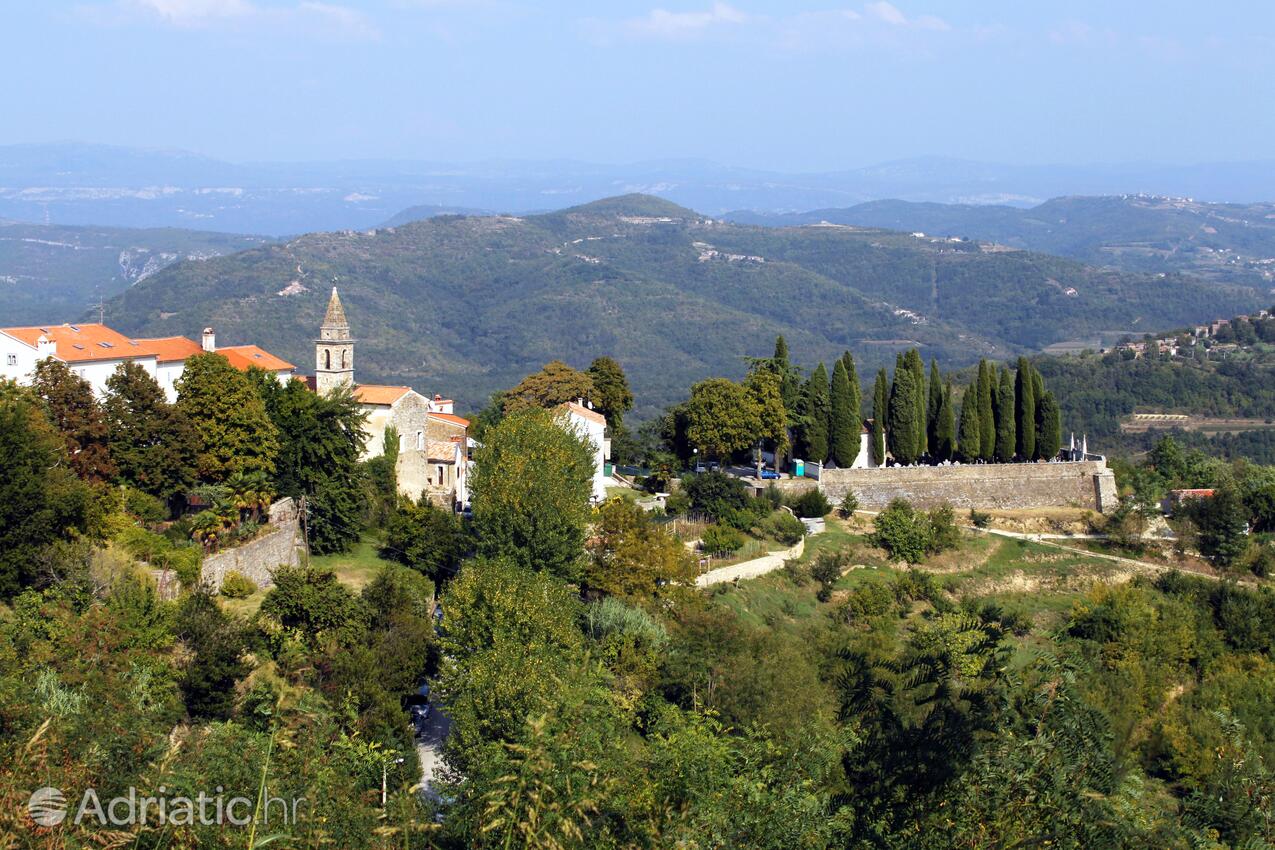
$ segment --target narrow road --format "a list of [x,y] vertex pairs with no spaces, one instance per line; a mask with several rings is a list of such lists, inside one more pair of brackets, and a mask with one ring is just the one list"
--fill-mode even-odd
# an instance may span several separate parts
[[799,556],[804,552],[805,538],[789,549],[768,554],[751,560],[705,572],[696,579],[697,586],[704,587],[731,581],[755,578],[783,567],[785,561]]
[[441,758],[442,747],[450,730],[450,720],[437,704],[433,704],[424,734],[416,737],[416,747],[422,770],[422,796],[435,801],[439,799],[436,787],[436,780],[440,778],[442,769]]

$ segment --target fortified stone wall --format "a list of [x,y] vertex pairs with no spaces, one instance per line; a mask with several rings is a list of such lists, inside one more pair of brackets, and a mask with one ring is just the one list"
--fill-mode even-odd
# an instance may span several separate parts
[[270,531],[247,543],[203,558],[201,570],[201,583],[218,590],[226,575],[234,569],[261,587],[272,586],[274,571],[282,565],[298,567],[304,542],[301,537],[297,510],[291,498],[275,502],[270,508]]
[[1054,507],[1079,507],[1104,512],[1114,509],[1118,498],[1113,474],[1103,461],[1018,464],[983,464],[935,467],[892,467],[876,469],[846,469],[824,470],[819,486],[831,502],[838,504],[848,491],[853,491],[863,508],[876,509],[883,507],[895,498],[902,498],[918,506],[931,507],[946,503],[956,508],[1001,509]]

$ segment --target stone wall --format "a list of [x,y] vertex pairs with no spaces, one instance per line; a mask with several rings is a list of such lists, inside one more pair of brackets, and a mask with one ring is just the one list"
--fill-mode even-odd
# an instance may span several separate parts
[[291,498],[276,501],[270,508],[270,524],[263,535],[238,547],[230,548],[204,558],[201,569],[201,583],[218,590],[224,578],[233,569],[263,588],[273,585],[273,573],[280,565],[295,566],[300,565],[300,553],[304,545],[300,530],[296,507]]
[[937,467],[892,467],[876,469],[848,469],[824,470],[819,486],[831,502],[838,504],[848,490],[853,491],[864,509],[879,509],[895,498],[902,498],[924,508],[946,503],[956,508],[1001,509],[1056,507],[1078,507],[1105,512],[1114,508],[1117,498],[1114,476],[1103,460],[1059,463],[1009,464],[983,464]]

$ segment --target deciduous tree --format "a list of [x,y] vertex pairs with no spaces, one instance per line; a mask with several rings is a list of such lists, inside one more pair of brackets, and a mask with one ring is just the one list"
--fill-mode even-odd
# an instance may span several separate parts
[[637,599],[650,599],[665,584],[691,582],[696,572],[696,564],[685,546],[663,526],[655,524],[648,513],[625,499],[611,499],[602,505],[589,548],[589,559],[584,572],[584,587],[603,593]]
[[589,396],[585,396],[593,401],[596,409],[606,417],[609,426],[614,432],[622,426],[624,414],[633,407],[634,397],[622,367],[614,358],[604,356],[594,359],[586,373],[592,381],[594,392]]
[[579,399],[593,400],[596,390],[591,375],[572,368],[562,361],[555,360],[546,364],[540,371],[527,376],[516,386],[505,394],[501,400],[505,414],[529,408],[548,408]]
[[177,383],[179,408],[194,426],[196,437],[196,473],[203,482],[219,483],[238,471],[274,473],[279,446],[278,431],[271,421],[261,397],[252,381],[219,354],[208,352],[188,358],[183,374]]
[[761,411],[751,394],[742,386],[723,378],[711,378],[693,385],[686,409],[688,420],[687,436],[691,443],[707,458],[715,458],[725,463],[733,452],[749,447],[758,437],[761,423]]
[[147,493],[171,501],[185,493],[195,483],[196,433],[191,423],[182,411],[169,402],[155,379],[138,364],[130,361],[120,365],[107,381],[107,391],[103,404],[111,455],[124,481]]
[[72,469],[84,480],[91,483],[101,483],[112,479],[118,471],[110,456],[108,431],[102,411],[89,384],[73,372],[61,361],[47,358],[38,363],[33,374],[32,389],[43,402],[50,421],[64,439]]

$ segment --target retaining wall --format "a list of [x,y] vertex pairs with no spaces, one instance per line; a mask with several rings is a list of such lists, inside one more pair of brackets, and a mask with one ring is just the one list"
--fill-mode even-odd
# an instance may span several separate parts
[[276,501],[270,508],[270,531],[247,543],[203,558],[201,570],[201,583],[218,590],[226,574],[233,570],[250,579],[260,587],[272,586],[274,571],[282,565],[297,567],[300,563],[300,553],[303,546],[296,509],[291,498]]
[[893,467],[873,469],[846,469],[824,470],[819,486],[833,504],[838,504],[849,490],[855,494],[861,506],[868,509],[882,508],[894,498],[903,498],[917,506],[930,507],[945,503],[957,508],[998,509],[1060,507],[1079,507],[1104,512],[1114,509],[1118,498],[1113,474],[1104,461],[1082,461],[1078,462],[1014,464],[981,464],[934,467]]

